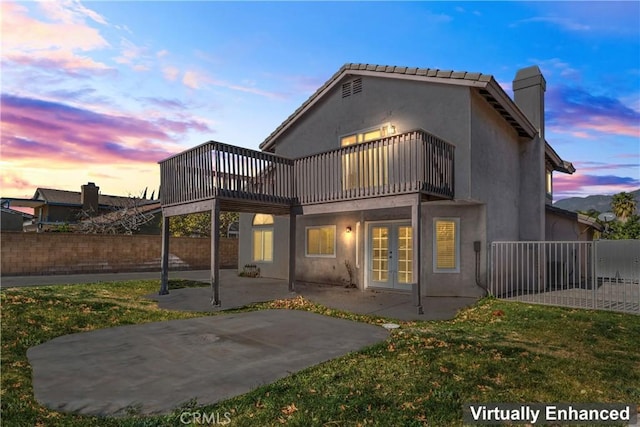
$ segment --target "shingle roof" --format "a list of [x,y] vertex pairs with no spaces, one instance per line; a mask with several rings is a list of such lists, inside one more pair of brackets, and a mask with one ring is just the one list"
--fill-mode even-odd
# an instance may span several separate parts
[[276,138],[304,112],[322,96],[328,89],[332,87],[346,75],[358,74],[363,75],[376,75],[380,77],[393,77],[469,86],[479,88],[481,94],[518,132],[520,136],[533,136],[535,130],[533,126],[511,99],[497,83],[492,75],[475,72],[444,70],[437,69],[356,63],[346,63],[297,109],[260,144],[260,149],[269,151],[272,147]]
[[[81,205],[81,192],[76,192],[63,190],[44,188],[38,188],[34,196],[34,199],[42,199],[48,203],[68,205]],[[99,200],[98,201],[99,205],[118,207],[122,207],[127,206],[127,202],[130,198],[129,197],[105,195],[99,194]]]

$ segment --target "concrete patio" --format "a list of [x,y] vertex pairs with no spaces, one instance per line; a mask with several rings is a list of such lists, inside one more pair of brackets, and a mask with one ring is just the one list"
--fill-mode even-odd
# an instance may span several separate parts
[[[220,289],[221,307],[211,306],[212,292],[209,287],[176,289],[165,295],[149,294],[148,298],[156,300],[160,308],[175,310],[210,312],[238,308],[253,303],[296,297],[300,295],[313,302],[335,309],[361,314],[378,316],[407,321],[414,320],[444,320],[453,318],[459,310],[476,302],[477,298],[451,297],[422,297],[424,314],[418,314],[410,293],[393,291],[371,290],[362,291],[357,289],[317,284],[297,283],[294,292],[289,292],[287,281],[278,279],[238,277],[234,270],[220,270]],[[204,271],[199,274],[192,272],[192,280],[208,281],[209,271]]]
[[[121,416],[133,411],[143,414],[167,414],[185,402],[196,399],[199,404],[210,404],[248,392],[259,386],[270,383],[305,368],[358,350],[386,339],[389,333],[383,327],[296,310],[260,310],[146,324],[124,326],[62,336],[29,349],[27,355],[33,370],[34,395],[39,402],[55,410],[102,416]],[[468,298],[423,298],[424,314],[418,316],[410,294],[349,289],[343,287],[303,284],[296,285],[296,292],[289,292],[287,281],[238,277],[234,270],[222,270],[220,286],[221,307],[211,307],[211,287],[172,289],[168,295],[151,294],[146,297],[158,301],[159,308],[200,312],[220,311],[263,301],[301,296],[330,308],[403,320],[434,320],[452,318],[459,309],[476,301]],[[39,277],[38,284],[69,283],[91,283],[133,279],[157,279],[158,273],[122,274],[116,275],[85,275],[73,277]],[[172,277],[208,282],[209,271],[173,272]],[[34,277],[27,277],[3,279],[3,287],[32,285]]]

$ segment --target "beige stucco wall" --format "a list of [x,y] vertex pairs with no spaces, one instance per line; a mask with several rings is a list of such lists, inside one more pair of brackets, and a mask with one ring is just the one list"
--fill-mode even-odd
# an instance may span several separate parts
[[519,181],[520,177],[519,144],[515,130],[477,94],[471,97],[472,110],[471,127],[472,138],[471,151],[472,160],[470,167],[471,171],[469,175],[471,191],[471,199],[483,202],[487,207],[487,237],[489,241],[502,240],[519,240],[519,207],[521,202]]
[[[481,249],[479,263],[481,284],[486,285],[487,241],[485,229],[486,217],[485,205],[465,202],[427,202],[422,204],[422,273],[421,278],[423,295],[434,296],[482,296],[482,290],[476,283],[476,257],[473,246],[473,241],[481,241]],[[296,280],[301,282],[341,285],[347,285],[349,277],[345,264],[347,260],[354,269],[358,288],[365,289],[365,271],[367,267],[366,257],[367,225],[374,222],[404,220],[410,223],[411,217],[410,207],[331,214],[299,216],[297,220],[296,250]],[[437,217],[460,218],[460,273],[433,273],[433,220]],[[239,263],[239,270],[246,264],[255,264],[260,267],[262,276],[286,279],[288,274],[288,240],[277,234],[279,230],[288,232],[288,217],[276,217],[274,244],[274,263],[256,263],[251,260],[251,240],[246,238],[240,240]],[[336,225],[336,257],[309,257],[305,255],[306,226]],[[245,214],[241,216],[241,236],[251,236],[251,215]],[[346,232],[346,227],[351,227],[351,233]]]
[[[455,145],[455,202],[425,202],[422,207],[422,293],[431,296],[479,296],[484,292],[476,283],[476,254],[473,247],[474,240],[481,242],[479,266],[481,284],[486,285],[487,250],[490,242],[496,240],[515,240],[538,233],[544,236],[544,217],[536,206],[538,195],[529,199],[531,191],[536,191],[537,173],[544,160],[531,161],[532,154],[539,146],[524,147],[515,130],[473,89],[461,86],[366,76],[362,76],[363,92],[342,99],[340,82],[280,137],[275,148],[276,154],[294,158],[338,148],[341,136],[385,123],[393,124],[400,133],[420,128]],[[297,217],[297,232],[296,279],[302,281],[343,284],[348,277],[344,261],[357,265],[357,285],[364,288],[366,223],[370,221],[403,219],[410,220],[410,208],[353,212],[331,215]],[[460,218],[461,237],[460,248],[461,264],[459,273],[433,273],[433,220],[434,216]],[[336,258],[305,258],[305,226],[312,225],[336,225],[338,244]],[[264,276],[286,278],[288,270],[287,256],[288,218],[281,218],[282,224],[276,223],[275,242],[283,249],[275,251],[274,262],[262,269]],[[239,266],[251,261],[251,238],[250,215],[242,215]],[[540,197],[544,197],[544,172],[540,169]],[[361,223],[359,240],[355,240],[356,222]],[[343,233],[348,225],[353,231],[348,237]],[[356,244],[359,256],[356,261]]]
[[345,98],[341,97],[341,84],[337,84],[332,91],[302,117],[284,134],[280,137],[274,153],[287,157],[295,158],[339,148],[340,137],[353,132],[390,122],[400,133],[420,128],[456,146],[455,157],[456,198],[467,198],[469,181],[470,93],[469,88],[447,85],[364,76],[363,81],[363,91]]
[[554,241],[588,241],[593,240],[593,228],[578,222],[576,218],[572,218],[568,216],[547,210],[545,223],[546,225],[545,236],[546,234],[545,240]]
[[273,262],[262,262],[253,260],[253,248],[252,243],[253,239],[252,224],[255,214],[241,213],[239,219],[239,228],[238,271],[241,273],[246,265],[256,265],[260,270],[261,277],[276,278],[282,278],[284,279],[288,277],[289,229],[289,222],[288,217],[280,216],[274,216],[274,241]]

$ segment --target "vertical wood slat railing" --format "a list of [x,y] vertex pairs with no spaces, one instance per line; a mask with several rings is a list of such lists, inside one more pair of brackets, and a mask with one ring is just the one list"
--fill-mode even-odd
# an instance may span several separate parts
[[421,130],[417,130],[369,142],[347,146],[342,148],[294,160],[294,175],[296,183],[296,195],[300,205],[364,198],[377,197],[385,195],[420,192],[445,198],[454,198],[454,146]]
[[271,154],[216,142],[209,142],[176,155],[160,162],[161,176],[161,198],[163,206],[199,201],[219,197],[233,198],[288,205],[294,196],[293,181],[293,161],[288,159]]
[[301,205],[420,192],[443,198],[454,198],[454,146],[421,130],[415,130],[377,140],[345,147],[293,160],[272,154],[216,142],[206,143],[160,162],[161,176],[161,197],[163,206],[187,203],[219,197],[287,205],[297,204]]

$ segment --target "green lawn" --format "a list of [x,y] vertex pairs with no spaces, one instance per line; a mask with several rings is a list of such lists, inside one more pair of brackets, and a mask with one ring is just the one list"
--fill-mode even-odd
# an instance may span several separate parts
[[[215,405],[203,406],[193,402],[164,417],[145,417],[136,415],[134,410],[127,418],[96,418],[55,412],[41,406],[33,399],[30,367],[26,355],[27,349],[61,335],[114,326],[202,316],[158,309],[155,302],[144,299],[144,295],[158,291],[158,280],[12,289],[1,291],[1,420],[3,426],[181,426],[180,415],[187,410],[192,421],[197,413],[209,420],[230,421],[232,426],[294,425],[305,426],[342,426],[375,425],[384,426],[461,425],[463,402],[607,402],[640,403],[640,316],[583,310],[546,307],[486,299],[459,314],[454,320],[437,322],[402,322],[386,342],[305,370],[272,384]],[[301,309],[378,324],[386,319],[353,315],[313,304],[299,297],[250,307],[246,310],[273,308]],[[172,282],[172,286],[196,286],[188,282]]]

